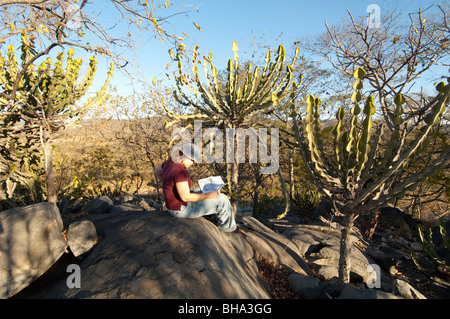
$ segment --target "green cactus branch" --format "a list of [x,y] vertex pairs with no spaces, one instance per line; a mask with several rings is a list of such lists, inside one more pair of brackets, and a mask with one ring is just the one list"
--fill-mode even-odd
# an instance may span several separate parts
[[[418,230],[420,238],[421,243],[425,251],[432,260],[437,265],[437,269],[446,276],[450,276],[450,266],[445,261],[439,254],[433,242],[432,238],[433,234],[431,228],[428,232],[428,237],[426,234],[422,226],[419,224]],[[443,244],[446,249],[450,249],[450,238],[447,236],[443,219],[439,219],[439,230],[443,243]],[[412,256],[417,266],[421,269],[419,262]],[[424,272],[428,275],[430,274]]]
[[[214,65],[212,52],[204,58],[202,63],[205,76],[205,84],[200,78],[198,67],[198,56],[197,47],[193,49],[192,66],[192,74],[191,81],[187,81],[189,77],[184,74],[182,70],[183,65],[178,54],[178,75],[176,79],[177,90],[173,94],[178,103],[195,108],[195,113],[188,115],[179,115],[169,111],[163,101],[163,108],[173,121],[167,125],[172,125],[181,119],[200,119],[196,112],[218,121],[240,124],[245,122],[250,114],[254,115],[260,113],[267,112],[276,105],[278,100],[284,98],[293,80],[292,70],[300,50],[297,49],[291,64],[284,69],[283,65],[286,53],[282,45],[278,48],[278,55],[275,63],[270,63],[270,50],[266,56],[266,63],[263,74],[257,66],[252,70],[251,64],[246,68],[244,84],[240,85],[240,73],[241,68],[239,64],[238,47],[237,43],[233,40],[233,47],[234,57],[228,61],[227,74],[227,83],[223,86],[219,83],[217,69]],[[185,92],[184,87],[191,93],[192,97]],[[195,87],[190,84],[193,80]],[[195,95],[196,100],[192,99]]]
[[[303,157],[308,171],[317,187],[323,191],[324,195],[331,199],[332,193],[329,189],[342,189],[343,187],[339,174],[335,174],[336,171],[331,169],[331,166],[326,166],[320,149],[315,146],[319,143],[315,140],[319,137],[311,133],[317,131],[313,128],[319,124],[314,120],[314,113],[318,111],[319,100],[310,95],[307,99],[307,118],[304,122],[300,116],[292,109],[291,115],[294,119],[293,124],[293,128],[294,136],[297,141],[298,148]],[[310,134],[306,133],[307,129]]]
[[[357,205],[365,201],[387,183],[390,178],[395,174],[399,174],[405,170],[411,160],[427,138],[431,131],[439,122],[439,120],[449,102],[450,90],[450,84],[445,85],[439,84],[437,88],[439,92],[438,99],[427,116],[428,119],[426,124],[420,129],[420,133],[403,152],[396,155],[398,158],[396,161],[392,162],[391,167],[386,169],[376,182],[367,187],[349,208],[352,209]],[[403,184],[403,195],[405,189],[415,187],[419,181],[423,180],[433,172],[441,168],[450,158],[450,153],[448,150],[441,153],[437,159],[429,166],[420,172],[416,173],[411,177],[412,181],[407,185]],[[393,139],[398,138],[398,136],[393,135]]]

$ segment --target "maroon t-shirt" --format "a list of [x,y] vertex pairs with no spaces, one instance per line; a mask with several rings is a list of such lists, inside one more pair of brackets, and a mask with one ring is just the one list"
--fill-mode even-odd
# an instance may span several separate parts
[[191,186],[191,182],[189,174],[186,168],[181,164],[175,163],[171,163],[169,159],[169,161],[165,161],[162,165],[162,177],[161,177],[163,192],[165,199],[165,204],[168,209],[178,211],[181,209],[181,205],[187,206],[187,203],[181,200],[181,199],[176,188],[176,183],[188,181],[189,188]]

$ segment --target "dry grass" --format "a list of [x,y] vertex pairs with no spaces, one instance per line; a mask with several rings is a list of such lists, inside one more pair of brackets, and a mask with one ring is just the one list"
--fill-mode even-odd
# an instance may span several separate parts
[[292,272],[264,257],[259,257],[259,274],[263,279],[269,286],[269,291],[273,299],[298,299],[294,292],[290,286],[288,277]]

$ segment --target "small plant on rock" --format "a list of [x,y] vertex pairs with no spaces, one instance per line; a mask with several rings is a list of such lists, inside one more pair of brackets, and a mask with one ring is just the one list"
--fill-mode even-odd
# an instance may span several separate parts
[[[421,225],[419,225],[418,229],[421,243],[426,253],[437,266],[437,270],[446,277],[450,280],[450,267],[443,258],[439,254],[435,245],[432,238],[433,234],[431,229],[426,233]],[[447,235],[445,227],[445,222],[440,218],[439,228],[440,234],[442,238],[443,245],[446,249],[450,251],[450,239]],[[415,258],[414,260],[419,269],[423,270],[418,261]]]

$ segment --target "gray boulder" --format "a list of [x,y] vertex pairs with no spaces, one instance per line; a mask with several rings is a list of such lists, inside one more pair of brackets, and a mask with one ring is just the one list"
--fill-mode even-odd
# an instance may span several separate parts
[[298,273],[294,273],[289,276],[290,287],[294,290],[295,294],[303,298],[316,299],[328,299],[323,285],[319,278],[312,276],[306,276]]
[[298,247],[295,243],[284,236],[270,229],[253,217],[245,216],[242,221],[245,232],[245,239],[253,248],[257,257],[262,256],[269,259],[279,265],[283,266],[288,269],[295,272],[309,276],[314,275],[306,262],[302,257],[301,253]]
[[[297,225],[294,227],[286,228],[282,234],[297,244],[302,255],[315,269],[317,273],[327,279],[331,278],[338,275],[339,263],[340,235],[340,230],[332,229],[328,227],[311,225]],[[351,256],[351,280],[357,278],[359,282],[367,282],[368,278],[372,273],[368,272],[368,267],[377,263],[366,251],[368,247],[359,237],[353,236],[353,244]],[[389,275],[382,269],[380,270],[381,284],[381,289],[389,292],[393,290],[392,283]]]
[[113,201],[108,197],[106,196],[101,196],[99,197],[91,200],[85,204],[81,210],[81,212],[91,215],[98,214],[104,214],[109,213],[114,205]]
[[110,213],[114,213],[130,211],[142,211],[146,210],[142,207],[141,206],[130,203],[122,203],[124,204],[116,205],[111,209]]
[[403,298],[392,293],[387,292],[376,289],[361,289],[350,284],[345,284],[341,292],[339,299],[403,299]]
[[0,212],[0,298],[8,298],[24,288],[50,268],[65,252],[67,244],[62,235],[63,225],[59,211],[56,205],[49,203],[41,203],[33,205],[12,209]]
[[67,241],[71,251],[76,258],[83,254],[89,251],[97,242],[97,234],[96,229],[94,225],[91,221],[86,220],[82,220],[70,224],[67,231]]
[[398,295],[402,296],[403,298],[410,299],[427,299],[423,294],[409,284],[406,280],[402,280],[402,279],[397,278],[395,279],[394,280],[394,292]]

